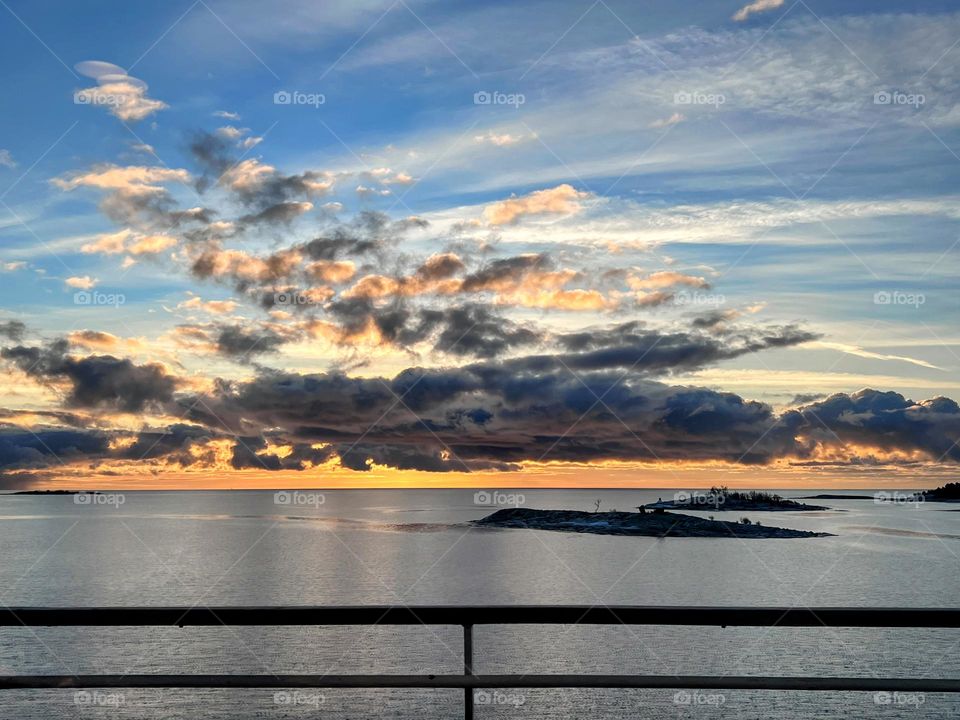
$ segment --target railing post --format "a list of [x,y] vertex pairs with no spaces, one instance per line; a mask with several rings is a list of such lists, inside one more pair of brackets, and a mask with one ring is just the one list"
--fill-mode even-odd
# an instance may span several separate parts
[[[468,676],[473,674],[473,624],[464,624],[463,629],[464,633],[463,640],[464,668],[464,675]],[[473,720],[474,716],[474,689],[468,687],[464,689],[464,720]]]

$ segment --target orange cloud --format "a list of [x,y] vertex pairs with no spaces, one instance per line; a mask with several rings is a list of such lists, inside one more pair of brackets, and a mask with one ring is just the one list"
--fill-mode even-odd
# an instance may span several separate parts
[[590,196],[587,192],[578,191],[569,184],[563,184],[553,188],[536,191],[521,197],[513,197],[487,206],[484,210],[484,216],[488,223],[495,225],[513,224],[528,215],[557,214],[571,214],[577,212],[581,206],[580,201]]

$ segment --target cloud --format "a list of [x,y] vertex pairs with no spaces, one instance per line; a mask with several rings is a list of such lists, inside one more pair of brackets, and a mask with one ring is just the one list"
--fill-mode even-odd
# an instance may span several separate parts
[[65,285],[70,288],[85,290],[90,290],[94,288],[99,281],[88,276],[73,276],[67,278],[65,281]]
[[214,300],[204,301],[200,296],[195,296],[178,304],[176,309],[196,310],[200,310],[207,313],[217,315],[228,315],[233,313],[237,308],[239,304],[233,300]]
[[220,136],[230,140],[238,140],[250,131],[248,128],[239,128],[227,125],[229,126],[223,126],[217,129],[216,133]]
[[562,184],[550,189],[539,190],[522,197],[513,197],[487,206],[484,211],[484,217],[491,225],[502,225],[515,223],[526,216],[548,214],[572,214],[580,209],[580,201],[588,197],[589,193],[577,190],[568,184]]
[[177,245],[178,241],[175,237],[167,235],[142,235],[127,228],[118,232],[99,235],[94,241],[81,246],[81,252],[88,254],[103,254],[110,255],[128,253],[134,256],[158,254]]
[[668,117],[659,119],[649,123],[647,127],[654,129],[669,127],[680,123],[686,120],[686,116],[681,113],[677,112]]
[[360,184],[355,189],[356,194],[361,198],[383,197],[391,195],[392,191],[388,189],[378,189]]
[[0,149],[0,165],[12,169],[17,167],[17,163],[13,158],[9,150],[4,149]]
[[945,369],[925,361],[909,357],[889,354],[878,353],[870,351],[858,346],[843,343],[820,341],[813,346],[837,350],[841,352],[860,357],[870,359],[897,361],[904,362],[926,368],[940,370]]
[[281,335],[274,330],[267,328],[258,329],[237,325],[231,325],[220,328],[216,338],[216,347],[219,352],[242,362],[256,355],[277,352],[282,345],[290,339]]
[[740,22],[744,21],[752,15],[769,11],[783,6],[785,0],[755,0],[755,1],[739,9],[732,17],[733,20]]
[[[483,360],[459,367],[409,368],[391,377],[349,377],[340,373],[299,374],[260,368],[250,381],[214,383],[208,392],[174,394],[181,383],[158,365],[139,365],[107,355],[78,358],[68,355],[64,340],[42,347],[8,346],[0,356],[36,379],[64,385],[66,407],[127,412],[160,409],[186,417],[188,423],[130,434],[120,443],[102,431],[59,431],[45,452],[23,433],[0,433],[0,465],[6,469],[42,467],[53,462],[53,452],[72,460],[107,462],[129,458],[214,468],[220,461],[210,442],[227,443],[233,468],[304,469],[335,458],[342,467],[363,471],[379,466],[435,472],[489,470],[513,471],[543,460],[586,463],[608,460],[647,462],[676,461],[744,464],[850,462],[873,457],[877,462],[960,461],[954,439],[960,431],[960,406],[944,397],[916,403],[896,393],[865,390],[849,395],[840,393],[820,401],[798,396],[799,407],[778,414],[768,405],[706,388],[668,385],[655,377],[757,351],[809,341],[810,336],[788,326],[731,331],[721,339],[692,332],[662,333],[633,322],[563,334],[556,338],[560,353],[496,359],[505,350],[545,341],[542,335],[498,318],[480,305],[457,310],[425,311],[419,323],[443,327],[440,345],[449,353],[480,356]],[[230,326],[194,328],[196,337],[214,342],[216,351],[238,360],[275,351],[287,340],[271,327]],[[116,339],[91,333],[88,341],[109,345]]]
[[[874,447],[881,454],[888,436],[894,448],[936,460],[942,454],[960,461],[960,450],[952,446],[951,434],[960,430],[960,407],[942,397],[916,404],[896,394],[866,390],[850,395],[836,395],[825,401],[777,415],[770,406],[706,388],[678,387],[615,372],[592,372],[573,375],[564,368],[530,373],[488,362],[453,369],[411,368],[391,378],[351,378],[338,374],[265,373],[221,396],[208,396],[192,410],[191,421],[209,424],[220,418],[232,432],[252,434],[258,428],[278,428],[287,443],[327,443],[351,469],[368,470],[374,464],[436,472],[497,467],[508,470],[536,460],[587,462],[607,460],[725,462],[739,464],[766,464],[782,460],[809,461],[843,449]],[[391,413],[400,397],[404,408]]]
[[704,277],[692,276],[673,271],[658,271],[643,277],[632,275],[628,276],[627,283],[631,289],[641,291],[662,289],[677,286],[682,286],[705,289],[711,287]]
[[200,132],[194,137],[190,145],[190,151],[197,162],[204,168],[205,174],[198,184],[198,189],[204,192],[215,179],[221,187],[231,190],[245,205],[261,211],[273,205],[297,199],[315,199],[326,195],[334,188],[334,178],[331,174],[312,171],[289,175],[278,171],[275,167],[253,158],[237,160],[233,157],[231,139],[218,134]]
[[148,86],[143,81],[128,75],[124,69],[110,63],[99,61],[85,61],[75,64],[75,70],[81,74],[96,80],[97,86],[77,91],[74,96],[75,103],[105,106],[109,112],[123,121],[140,121],[159,111],[169,107],[166,103],[147,97]]
[[107,435],[103,433],[74,430],[40,430],[36,432],[0,432],[0,469],[43,467],[53,464],[84,458],[105,457],[109,451]]
[[171,183],[187,183],[192,179],[188,170],[154,166],[101,164],[85,172],[70,173],[50,180],[55,187],[68,192],[84,187],[92,188],[106,192],[99,207],[109,218],[122,225],[142,225],[161,224],[169,226],[191,219],[204,219],[196,216],[191,217],[181,212],[171,212],[176,203],[164,184]]
[[219,110],[212,113],[213,116],[234,121],[239,121],[241,118],[240,114],[233,112]]
[[22,341],[27,329],[23,322],[14,320],[0,322],[0,336],[5,337],[16,342]]
[[238,221],[244,225],[271,224],[281,224],[288,225],[299,216],[311,211],[314,206],[312,202],[303,201],[299,202],[280,202],[265,208],[258,213],[242,216]]
[[26,266],[26,262],[22,261],[14,261],[0,264],[0,270],[7,272],[15,272],[24,269]]
[[136,341],[129,341],[107,332],[88,330],[81,330],[69,333],[67,339],[71,345],[102,351],[115,351],[125,346],[130,347],[136,347],[140,344]]
[[489,144],[498,147],[505,147],[515,145],[537,137],[535,134],[523,135],[514,135],[506,132],[500,133],[491,130],[484,134],[474,136],[474,141],[478,143]]
[[72,174],[55,178],[51,182],[57,187],[68,192],[79,187],[89,187],[105,190],[112,190],[136,196],[147,195],[156,195],[163,192],[162,184],[170,182],[186,183],[192,178],[187,170],[152,166],[119,166],[110,164],[98,165],[91,171]]
[[66,387],[65,405],[69,407],[110,409],[130,413],[139,412],[171,402],[179,380],[167,373],[163,366],[155,363],[137,365],[130,361],[107,355],[78,358],[68,354],[68,341],[57,340],[44,347],[13,346],[0,350],[0,356],[31,377],[43,382],[65,383]]

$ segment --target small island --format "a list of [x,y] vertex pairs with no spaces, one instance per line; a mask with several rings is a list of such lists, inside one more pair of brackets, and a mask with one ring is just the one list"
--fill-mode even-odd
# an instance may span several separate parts
[[[74,495],[84,491],[80,491],[60,489],[56,489],[52,490],[31,490],[17,491],[8,494],[19,495]],[[98,491],[92,491],[92,494],[99,494]]]
[[831,509],[824,506],[804,504],[772,493],[757,491],[742,492],[730,490],[725,486],[718,486],[704,492],[694,491],[682,491],[677,493],[673,500],[663,501],[646,505],[644,509],[678,509],[708,511],[761,511],[765,512],[780,511],[822,511]]
[[804,500],[808,499],[821,500],[876,500],[876,495],[862,495],[840,494],[817,494],[819,495],[805,496],[798,499]]
[[481,527],[517,528],[612,535],[663,537],[767,538],[793,538],[826,537],[832,534],[772,527],[751,522],[746,517],[739,522],[719,521],[688,515],[657,510],[652,512],[591,512],[567,510],[543,510],[523,508],[509,508],[499,510],[483,518],[470,522]]

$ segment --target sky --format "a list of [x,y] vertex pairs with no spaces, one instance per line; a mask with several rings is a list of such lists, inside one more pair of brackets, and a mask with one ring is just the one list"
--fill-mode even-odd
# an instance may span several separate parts
[[960,203],[960,15],[950,3],[789,2],[433,2],[428,0],[119,2],[45,4],[0,1],[3,103],[0,130],[0,488],[513,487],[553,486],[928,487],[955,479],[960,453]]

